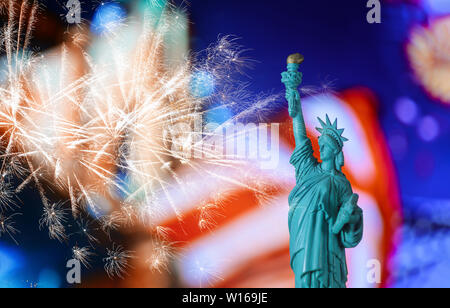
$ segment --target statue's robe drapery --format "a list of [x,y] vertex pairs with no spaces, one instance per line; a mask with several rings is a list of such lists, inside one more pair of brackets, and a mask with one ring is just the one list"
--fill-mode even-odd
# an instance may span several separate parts
[[362,211],[358,208],[356,212],[360,215],[357,223],[346,225],[337,236],[331,231],[341,206],[350,199],[353,194],[351,186],[343,173],[336,171],[332,172],[324,171],[313,155],[312,145],[310,139],[305,139],[302,144],[298,144],[291,158],[291,164],[295,166],[296,172],[296,186],[289,196],[289,220],[291,265],[296,277],[296,287],[309,288],[345,288],[347,280],[347,268],[345,254],[345,248],[351,248],[357,246],[362,238],[363,230]]

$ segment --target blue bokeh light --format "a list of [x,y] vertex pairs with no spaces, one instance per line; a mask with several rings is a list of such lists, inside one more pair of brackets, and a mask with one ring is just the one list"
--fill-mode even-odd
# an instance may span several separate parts
[[206,112],[206,118],[205,120],[209,123],[215,123],[220,125],[226,122],[232,118],[233,118],[233,114],[231,110],[224,105],[222,104],[218,104],[213,106]]
[[23,256],[15,249],[0,245],[0,288],[8,288],[23,287],[24,283],[20,279],[18,274],[23,268],[24,263]]
[[429,142],[435,140],[438,136],[440,132],[439,124],[435,118],[431,116],[425,116],[424,118],[420,120],[420,122],[418,126],[418,133],[420,138],[425,141]]
[[397,101],[395,105],[395,113],[397,117],[402,123],[407,124],[413,124],[419,115],[419,111],[416,103],[412,100],[406,97],[402,97],[397,100]]
[[433,15],[442,15],[450,13],[450,1],[446,0],[423,0],[423,4],[428,13],[432,14]]
[[59,288],[61,285],[61,280],[59,275],[55,270],[49,269],[45,269],[40,272],[38,284],[37,283],[38,288]]
[[206,98],[214,94],[215,90],[216,84],[214,76],[210,73],[206,71],[200,71],[193,74],[191,82],[191,93],[194,97],[199,98]]
[[91,31],[98,35],[103,34],[114,31],[120,24],[122,24],[127,15],[125,9],[120,5],[116,3],[103,3],[96,9],[91,25]]

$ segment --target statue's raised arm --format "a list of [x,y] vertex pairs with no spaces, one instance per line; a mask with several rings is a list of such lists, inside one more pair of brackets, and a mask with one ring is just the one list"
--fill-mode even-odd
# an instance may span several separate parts
[[289,56],[287,62],[287,71],[282,73],[282,83],[284,83],[286,87],[286,98],[289,104],[289,115],[293,118],[293,122],[294,134],[297,145],[302,143],[307,139],[306,128],[304,120],[298,88],[302,82],[302,73],[298,71],[300,64],[304,61],[304,57],[298,53]]
[[286,87],[286,96],[289,106],[289,114],[293,119],[293,128],[296,146],[295,150],[291,157],[290,162],[295,168],[296,172],[296,178],[298,182],[312,171],[318,164],[317,160],[314,156],[312,144],[307,135],[306,128],[301,103],[300,96],[298,88],[302,82],[302,73],[298,71],[300,64],[304,61],[304,57],[297,53],[288,57],[287,64],[287,71],[282,73],[282,83],[284,83]]

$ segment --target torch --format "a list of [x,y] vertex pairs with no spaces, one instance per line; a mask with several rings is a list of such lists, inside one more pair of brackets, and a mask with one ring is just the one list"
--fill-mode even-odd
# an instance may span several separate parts
[[299,70],[300,64],[304,61],[304,57],[301,54],[297,53],[289,56],[287,60],[287,71],[282,73],[282,83],[284,83],[286,87],[286,98],[289,104],[289,114],[292,118],[296,117],[298,112],[296,106],[298,105],[297,102],[300,102],[300,96],[298,88],[302,82],[302,74]]

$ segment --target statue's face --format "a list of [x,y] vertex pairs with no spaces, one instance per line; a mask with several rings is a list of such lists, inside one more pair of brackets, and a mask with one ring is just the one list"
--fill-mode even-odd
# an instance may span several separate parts
[[325,143],[324,143],[320,145],[320,157],[322,161],[327,161],[336,159],[335,158],[335,154],[333,149],[332,148],[332,147]]
[[322,161],[326,161],[335,160],[337,154],[338,154],[335,148],[329,144],[330,141],[325,139],[327,138],[331,138],[327,136],[323,136],[319,138],[320,156],[320,157]]

